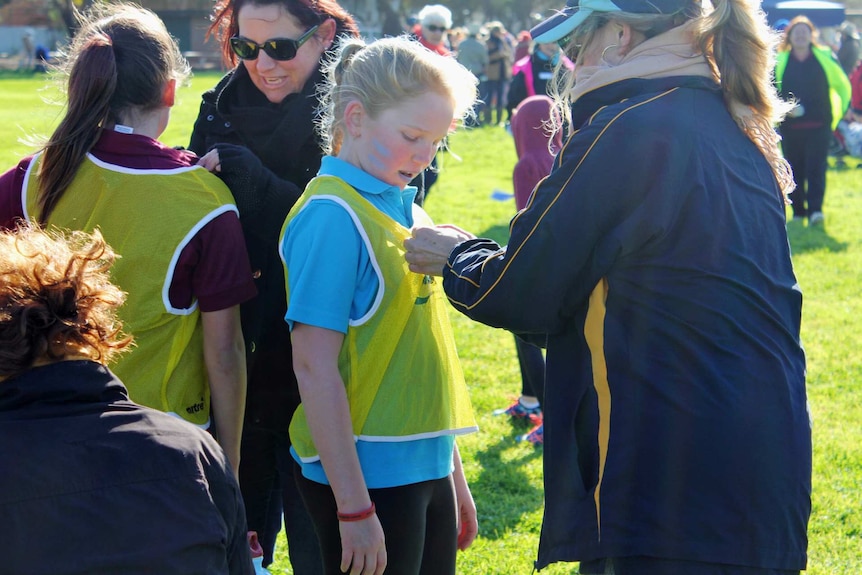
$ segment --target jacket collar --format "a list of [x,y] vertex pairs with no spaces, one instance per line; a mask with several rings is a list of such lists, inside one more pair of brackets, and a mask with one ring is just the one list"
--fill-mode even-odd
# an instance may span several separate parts
[[[270,168],[285,164],[285,158],[296,157],[309,140],[315,139],[313,119],[317,117],[318,100],[316,94],[316,85],[324,79],[319,67],[311,76],[300,93],[291,95],[279,104],[271,104],[254,86],[244,66],[240,65],[220,82],[221,89],[216,96],[216,109],[221,118],[229,123],[239,136],[242,142]],[[276,168],[277,175],[284,177]]]
[[101,404],[122,401],[130,401],[125,386],[104,365],[88,360],[75,360],[58,362],[34,368],[4,381],[0,382],[0,420],[13,419],[25,411],[29,414],[50,415],[61,413],[66,414],[76,409],[76,405],[83,407],[95,403]]
[[720,91],[720,86],[711,79],[699,76],[671,76],[662,78],[650,79],[635,78],[620,81],[588,92],[581,96],[572,106],[572,126],[577,129],[602,107],[619,103],[628,99],[653,93],[658,94],[676,88],[702,89],[716,92]]

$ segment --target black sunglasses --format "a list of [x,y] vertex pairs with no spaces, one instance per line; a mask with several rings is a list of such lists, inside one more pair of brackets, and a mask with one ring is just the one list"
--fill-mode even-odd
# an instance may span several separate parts
[[444,32],[448,30],[449,29],[443,26],[432,25],[428,25],[424,27],[426,28],[431,32]]
[[230,44],[233,51],[241,60],[256,60],[261,49],[272,59],[280,61],[286,61],[291,60],[296,57],[299,48],[313,36],[319,25],[315,25],[303,34],[299,39],[279,38],[268,39],[261,44],[240,36],[235,36],[230,38]]

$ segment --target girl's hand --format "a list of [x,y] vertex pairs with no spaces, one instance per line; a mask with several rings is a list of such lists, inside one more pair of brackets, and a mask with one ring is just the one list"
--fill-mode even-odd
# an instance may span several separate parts
[[221,171],[221,165],[218,150],[217,148],[213,148],[198,160],[197,164],[214,173],[217,173]]
[[477,510],[464,473],[457,442],[453,452],[453,463],[454,469],[452,475],[456,500],[456,514],[458,538],[457,542],[459,550],[463,551],[470,547],[478,533],[478,527]]
[[387,564],[387,557],[383,530],[376,513],[370,517],[361,521],[349,522],[343,521],[339,523],[342,547],[341,571],[347,573],[349,568],[350,575],[382,575]]
[[466,240],[475,238],[475,236],[453,225],[448,224],[431,227],[417,227],[412,230],[412,237],[405,240],[404,245],[407,251],[405,258],[412,272],[440,276],[448,260],[449,255],[456,246]]
[[457,542],[459,550],[463,551],[470,547],[478,533],[478,526],[477,509],[468,485],[465,481],[459,481],[455,476],[455,485],[457,512],[458,538]]

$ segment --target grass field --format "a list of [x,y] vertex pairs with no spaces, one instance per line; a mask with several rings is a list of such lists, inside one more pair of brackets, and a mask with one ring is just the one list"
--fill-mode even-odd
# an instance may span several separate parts
[[[813,511],[809,531],[809,573],[813,575],[862,574],[862,345],[862,170],[830,171],[825,209],[826,225],[822,229],[791,225],[789,231],[796,272],[804,293],[803,338],[808,358],[808,388],[814,435]],[[511,334],[470,322],[453,311],[452,316],[459,349],[482,431],[459,440],[466,470],[479,509],[480,535],[473,547],[459,556],[459,574],[530,574],[543,513],[541,451],[514,441],[523,430],[489,414],[519,392],[519,378]],[[497,127],[456,134],[451,141],[452,152],[441,156],[442,172],[425,205],[436,222],[454,222],[480,235],[506,241],[508,221],[515,209],[513,200],[492,200],[494,190],[511,191],[511,170],[516,158],[510,137]],[[10,74],[0,77],[0,166],[9,167],[31,148],[18,142],[21,137],[48,133],[61,111],[40,101],[45,78]],[[214,85],[218,76],[210,74],[195,78],[191,87],[181,89],[171,125],[161,140],[170,146],[187,143],[202,91]],[[272,573],[291,574],[282,537]],[[552,574],[577,573],[577,566],[557,564],[542,572]]]

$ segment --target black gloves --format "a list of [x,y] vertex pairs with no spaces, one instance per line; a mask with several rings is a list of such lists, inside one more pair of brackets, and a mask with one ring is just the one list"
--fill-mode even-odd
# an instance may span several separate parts
[[241,222],[246,233],[252,233],[273,242],[277,241],[285,217],[303,191],[291,182],[279,178],[271,171],[263,165],[259,158],[246,147],[232,144],[221,143],[214,146],[218,151],[221,170],[216,173],[225,183],[233,194],[240,216]]

